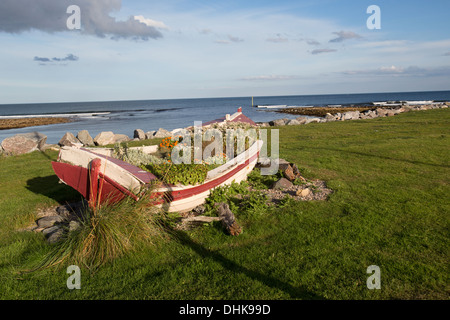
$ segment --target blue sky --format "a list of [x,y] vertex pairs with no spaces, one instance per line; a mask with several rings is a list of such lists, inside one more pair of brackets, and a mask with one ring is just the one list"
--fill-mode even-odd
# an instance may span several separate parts
[[[247,96],[450,90],[450,27],[447,16],[450,11],[450,0],[425,1],[339,0],[256,1],[168,0],[163,1],[137,0],[92,0],[2,0],[0,8],[0,104],[7,103],[162,99]],[[68,30],[64,23],[70,15],[65,12],[69,4],[77,4],[81,9],[81,30]],[[365,24],[369,16],[366,12],[369,5],[378,5],[381,10],[381,30],[369,30]]]

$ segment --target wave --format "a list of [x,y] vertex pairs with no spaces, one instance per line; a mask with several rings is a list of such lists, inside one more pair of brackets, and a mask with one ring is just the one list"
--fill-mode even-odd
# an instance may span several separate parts
[[177,107],[179,108],[163,108],[152,110],[147,110],[150,111],[154,111],[155,113],[168,111],[172,111],[184,109],[186,108]]

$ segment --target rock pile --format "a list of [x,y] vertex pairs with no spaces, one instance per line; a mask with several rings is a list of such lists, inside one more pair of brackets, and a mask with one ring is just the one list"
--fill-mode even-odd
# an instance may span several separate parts
[[371,119],[381,117],[390,117],[404,112],[425,110],[445,108],[449,108],[447,103],[438,103],[436,104],[415,106],[407,105],[402,105],[401,107],[385,108],[380,107],[375,109],[362,112],[358,111],[350,111],[343,113],[337,113],[335,114],[327,113],[325,117],[309,117],[301,116],[294,119],[290,119],[284,118],[257,124],[261,127],[275,126],[296,125],[308,124],[314,122],[319,123],[337,121],[341,121],[365,119]]
[[[266,194],[272,202],[276,203],[288,196],[296,200],[325,200],[332,192],[332,190],[327,188],[325,182],[319,180],[309,181],[302,176],[297,166],[293,163],[291,163],[283,159],[279,159],[279,169],[283,175],[280,179],[273,183],[271,187],[266,190],[261,191]],[[268,165],[260,162],[258,165],[260,168]]]
[[259,190],[267,195],[272,204],[276,204],[283,200],[287,196],[297,201],[310,201],[314,200],[318,201],[322,201],[326,200],[333,191],[329,189],[324,181],[318,180],[305,181],[305,182],[299,185],[291,183],[286,178],[281,178],[288,182],[281,188],[274,188]]
[[93,138],[86,129],[78,132],[76,138],[72,133],[68,132],[63,136],[59,142],[59,146],[83,146],[87,147],[96,146],[104,146],[119,143],[141,140],[157,138],[163,138],[168,137],[172,135],[172,133],[162,128],[158,129],[160,130],[154,131],[145,132],[141,129],[134,130],[134,135],[133,139],[124,134],[116,134],[111,131],[100,132],[98,135]]
[[84,208],[88,205],[84,202],[75,203],[46,209],[37,214],[38,218],[34,224],[25,229],[26,231],[42,232],[49,243],[55,243],[59,241],[69,233],[74,231],[81,227],[81,223],[80,221]]
[[63,136],[59,142],[59,146],[82,146],[89,147],[97,145],[98,146],[104,146],[109,144],[113,144],[123,142],[127,142],[131,140],[129,137],[123,134],[115,134],[111,131],[103,132],[99,133],[94,139],[87,130],[83,130],[78,132],[76,138],[72,133],[68,132]]
[[142,129],[136,129],[134,132],[134,138],[140,140],[150,139],[159,138],[164,138],[172,136],[172,132],[169,131],[162,128],[160,128],[156,131],[150,131],[145,133]]
[[160,128],[155,131],[144,132],[141,128],[134,131],[134,138],[132,139],[123,134],[116,134],[111,131],[101,132],[93,138],[86,129],[78,132],[76,136],[70,132],[65,133],[63,137],[59,141],[57,145],[52,145],[46,144],[47,137],[41,133],[35,132],[24,134],[20,134],[4,139],[0,145],[0,154],[3,153],[7,155],[18,155],[32,152],[37,150],[44,151],[50,148],[57,150],[63,146],[75,146],[82,147],[103,146],[131,141],[159,138],[171,137],[178,129],[171,131]]

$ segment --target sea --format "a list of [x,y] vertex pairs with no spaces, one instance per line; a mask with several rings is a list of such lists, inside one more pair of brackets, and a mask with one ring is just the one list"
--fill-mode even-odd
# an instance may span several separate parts
[[277,113],[275,109],[259,108],[255,106],[280,105],[296,107],[315,107],[359,105],[369,104],[373,102],[406,101],[450,101],[450,91],[428,91],[426,92],[413,92],[345,94],[305,95],[212,98],[118,101],[75,102],[53,103],[19,104],[0,104],[0,119],[43,116],[50,117],[69,117],[74,121],[68,123],[4,130],[0,130],[0,141],[15,134],[37,131],[47,136],[47,143],[56,144],[66,132],[71,132],[75,135],[82,130],[88,130],[92,137],[103,131],[111,131],[133,137],[134,129],[141,129],[145,132],[163,128],[169,131],[194,125],[195,120],[205,122],[223,117],[227,114],[234,114],[240,106],[244,114],[256,122],[264,122],[282,118],[292,119],[299,116]]

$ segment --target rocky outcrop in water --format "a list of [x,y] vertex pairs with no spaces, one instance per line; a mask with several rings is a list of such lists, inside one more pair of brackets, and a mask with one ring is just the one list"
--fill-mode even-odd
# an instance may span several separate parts
[[[429,105],[405,105],[388,108],[384,108],[380,107],[360,112],[361,111],[349,111],[341,113],[340,112],[332,113],[332,108],[328,108],[329,112],[323,117],[306,117],[302,116],[295,118],[297,119],[289,120],[284,118],[258,124],[259,127],[278,126],[291,125],[308,124],[314,122],[320,123],[337,121],[360,120],[374,119],[380,117],[391,117],[405,112],[414,111],[448,108],[448,103],[434,103]],[[339,108],[337,110],[341,110],[344,108]]]

